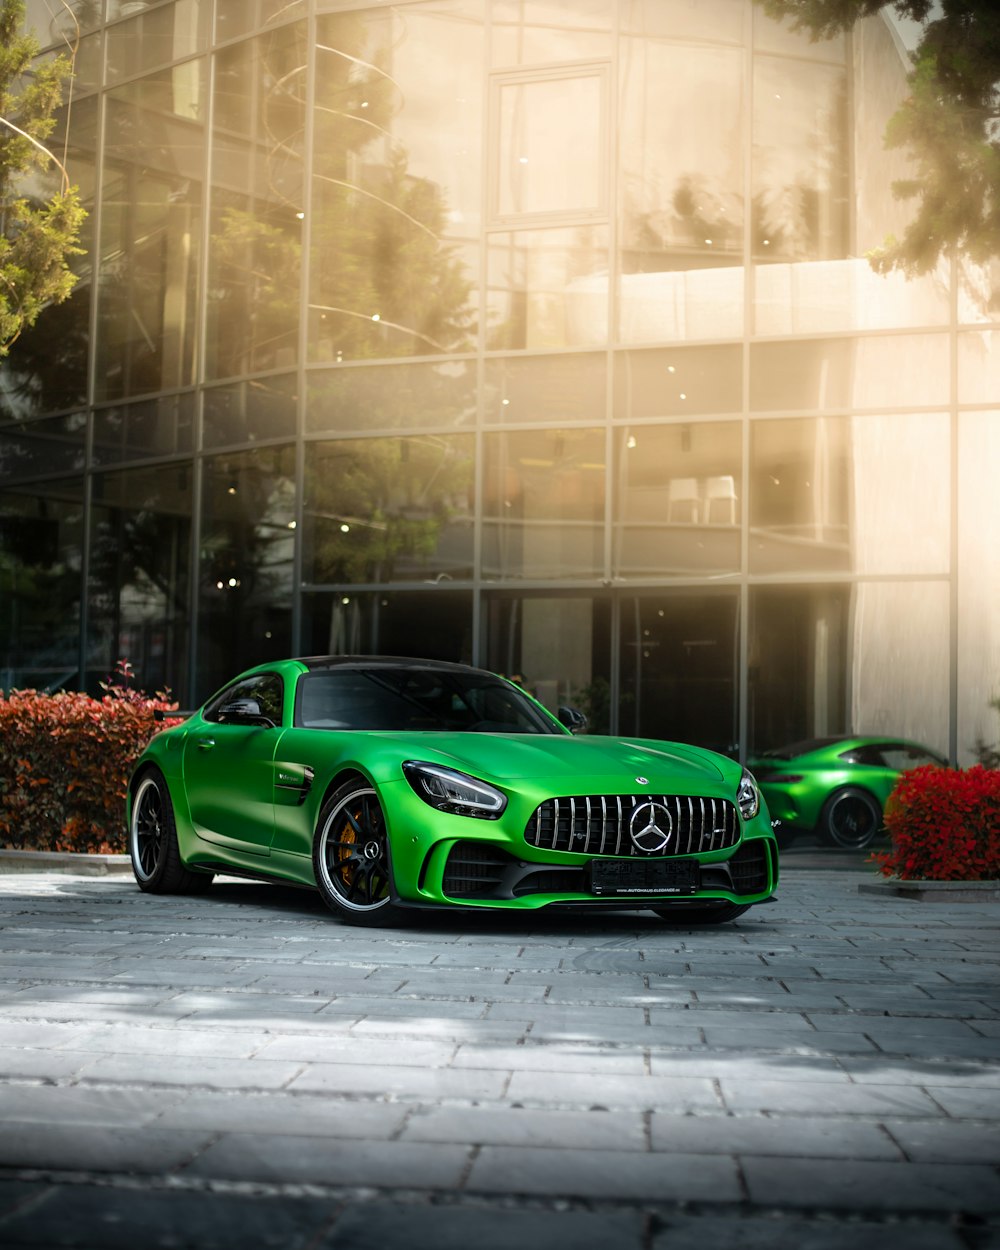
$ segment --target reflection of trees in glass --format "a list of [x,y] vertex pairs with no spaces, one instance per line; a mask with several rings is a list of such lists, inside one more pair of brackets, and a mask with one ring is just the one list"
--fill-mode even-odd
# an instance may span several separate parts
[[74,501],[12,493],[0,495],[0,688],[62,685],[77,674],[80,589],[80,551],[72,536],[82,533],[81,505]]
[[474,326],[468,304],[471,287],[455,249],[443,242],[449,212],[439,184],[409,174],[409,154],[392,132],[392,118],[406,106],[392,75],[394,21],[374,21],[370,15],[345,14],[323,22],[317,56],[315,165],[310,263],[314,350],[324,359],[352,359],[468,350]]
[[126,652],[149,682],[164,682],[170,669],[176,682],[184,666],[180,652],[184,645],[189,603],[189,545],[191,502],[189,468],[181,466],[172,469],[117,475],[95,480],[95,497],[106,497],[95,507],[90,559],[90,664],[98,668],[112,664],[116,656]]
[[380,582],[420,575],[433,577],[469,576],[472,556],[469,530],[459,541],[452,557],[442,550],[443,537],[451,521],[469,516],[473,481],[472,440],[429,435],[420,437],[311,444],[307,452],[305,562],[307,579],[317,583],[352,584],[362,582]]
[[215,127],[208,311],[208,373],[224,377],[295,362],[297,349],[302,220],[304,216],[303,161],[305,131],[306,54],[305,27],[300,22],[223,50],[217,57],[214,89]]

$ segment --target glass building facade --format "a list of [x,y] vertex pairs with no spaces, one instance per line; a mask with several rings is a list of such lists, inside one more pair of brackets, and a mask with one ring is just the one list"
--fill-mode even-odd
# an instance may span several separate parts
[[885,123],[906,91],[904,49],[882,18],[867,19],[848,36],[814,44],[744,0],[73,0],[27,0],[27,21],[49,55],[75,42],[77,77],[56,136],[89,207],[76,291],[20,339],[0,372],[0,686],[93,689],[126,656],[144,685],[198,703],[239,669],[283,655],[372,652],[467,660],[519,678],[545,703],[581,706],[595,730],[683,739],[743,756],[799,737],[853,730],[909,735],[966,764],[978,737],[995,737],[987,702],[1000,691],[1000,273],[953,258],[922,277],[876,276],[864,254],[905,225],[907,206],[891,194],[906,162],[881,144]]

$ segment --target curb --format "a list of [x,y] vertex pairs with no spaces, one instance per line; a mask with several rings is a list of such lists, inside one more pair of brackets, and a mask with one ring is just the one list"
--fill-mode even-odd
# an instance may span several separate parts
[[17,850],[0,850],[0,874],[47,872],[92,876],[105,876],[131,872],[131,862],[128,855],[104,855],[66,852],[40,852]]
[[883,895],[920,902],[973,902],[977,903],[1000,902],[1000,880],[946,881],[916,879],[912,880],[896,880],[870,884],[859,884],[858,893]]

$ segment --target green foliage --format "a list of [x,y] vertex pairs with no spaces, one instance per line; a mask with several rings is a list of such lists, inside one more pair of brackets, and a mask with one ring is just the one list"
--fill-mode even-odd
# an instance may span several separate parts
[[117,672],[124,685],[107,683],[101,700],[79,693],[62,692],[52,695],[30,690],[16,690],[0,695],[0,846],[10,849],[108,853],[125,852],[124,809],[127,781],[133,766],[155,732],[177,721],[154,722],[154,710],[176,710],[164,691],[151,698],[131,688],[131,665],[121,660]]
[[851,28],[857,20],[890,7],[898,16],[924,24],[908,80],[911,91],[890,120],[885,137],[886,147],[906,149],[914,161],[915,177],[892,185],[897,198],[916,200],[915,215],[900,239],[890,238],[868,258],[879,273],[895,269],[914,274],[926,273],[955,248],[979,263],[1000,255],[1000,25],[994,0],[818,0],[759,0],[767,14],[776,18],[791,17],[795,29],[804,28],[817,40]]
[[24,0],[0,0],[0,235],[0,358],[5,356],[24,328],[32,326],[45,306],[66,300],[76,280],[67,263],[69,257],[81,253],[77,243],[85,215],[76,186],[70,186],[64,170],[61,190],[46,197],[39,189],[50,166],[58,163],[45,145],[54,128],[65,82],[72,72],[71,60],[64,56],[32,64],[40,46],[32,36],[18,34],[24,15]]

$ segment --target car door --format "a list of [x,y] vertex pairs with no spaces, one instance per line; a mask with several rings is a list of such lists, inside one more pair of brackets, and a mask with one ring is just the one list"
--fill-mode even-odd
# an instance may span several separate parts
[[283,682],[279,674],[263,673],[246,678],[223,691],[206,710],[202,724],[186,737],[184,749],[184,777],[190,813],[196,831],[202,839],[244,852],[268,857],[274,833],[275,752],[282,735]]

